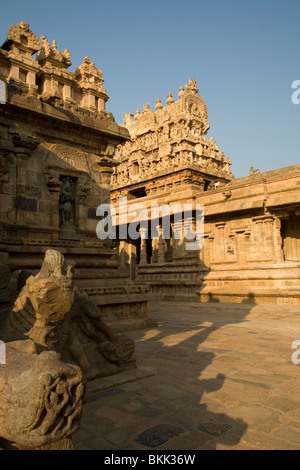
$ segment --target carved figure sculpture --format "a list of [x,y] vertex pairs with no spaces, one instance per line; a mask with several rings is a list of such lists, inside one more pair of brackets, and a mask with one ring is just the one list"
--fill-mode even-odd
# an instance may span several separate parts
[[[80,421],[85,380],[91,379],[98,375],[106,375],[116,372],[121,365],[127,367],[134,362],[131,358],[134,351],[134,342],[126,337],[115,335],[109,327],[102,321],[97,308],[86,294],[73,286],[73,275],[71,265],[66,266],[63,255],[56,251],[50,249],[46,251],[40,272],[35,276],[23,271],[19,275],[16,285],[21,289],[12,308],[8,306],[6,295],[0,297],[3,301],[0,310],[0,339],[6,343],[6,364],[0,364],[0,449],[73,449],[71,435],[78,430]],[[9,288],[10,273],[6,265],[0,264],[0,292]]]
[[61,219],[61,225],[64,226],[70,226],[71,224],[71,218],[73,202],[74,201],[72,188],[73,184],[71,179],[67,177],[65,178],[64,178],[62,183],[61,190],[59,198],[59,203]]
[[[98,376],[109,375],[118,371],[119,367],[133,365],[134,361],[131,358],[135,348],[132,340],[124,336],[114,334],[110,328],[101,319],[100,314],[97,308],[87,295],[73,286],[71,265],[66,266],[62,254],[54,250],[48,249],[46,253],[40,272],[35,276],[29,276],[14,305],[4,320],[0,334],[0,338],[6,342],[31,338],[38,352],[47,351],[55,351],[61,355],[62,360],[69,362],[74,362],[82,368],[84,376],[88,381]],[[25,282],[26,276],[23,272],[22,277]]]
[[64,267],[64,257],[58,252],[54,250],[46,250],[45,257],[40,272],[35,276],[29,276],[2,328],[0,335],[5,342],[31,338],[36,345],[38,353],[44,350],[55,350],[59,353],[59,339],[58,328],[70,311],[74,298],[72,275],[72,266]]
[[[57,352],[45,350],[39,354],[49,344],[56,345],[48,335],[52,321],[61,322],[69,310],[74,298],[70,269],[65,273],[61,256],[58,252],[51,253],[47,252],[40,274],[35,278],[25,271],[16,280],[4,263],[0,263],[0,332],[1,340],[6,339],[1,345],[4,352],[0,366],[0,449],[73,449],[71,435],[79,429],[84,389],[82,371],[78,366],[64,363]],[[28,279],[27,296],[22,291],[12,309],[11,301],[15,296],[15,288],[23,286]],[[35,318],[26,323],[24,312],[31,306],[36,308]],[[27,315],[28,321],[31,315]]]

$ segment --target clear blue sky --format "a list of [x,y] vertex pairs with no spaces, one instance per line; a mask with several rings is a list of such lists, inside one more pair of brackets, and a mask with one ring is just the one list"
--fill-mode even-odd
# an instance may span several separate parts
[[208,135],[214,137],[219,147],[232,161],[232,170],[236,177],[248,176],[250,166],[266,171],[300,163],[300,105],[292,104],[292,82],[300,79],[300,0],[294,0],[133,0],[26,0],[0,1],[1,8],[0,21],[1,45],[6,38],[8,26],[23,21],[28,22],[32,31],[39,37],[45,34],[50,43],[55,38],[59,50],[70,49],[72,64],[69,70],[74,70],[87,55],[103,72],[104,84],[110,97],[106,107],[115,117],[117,123],[121,123],[125,113],[134,113],[148,102],[152,110],[158,96],[164,104],[170,90],[175,100],[181,84],[185,85],[189,78],[195,78],[201,95],[207,104],[211,128]]

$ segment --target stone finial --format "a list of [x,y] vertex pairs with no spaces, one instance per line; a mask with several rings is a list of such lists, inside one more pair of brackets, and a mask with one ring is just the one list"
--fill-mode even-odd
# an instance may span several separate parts
[[157,98],[156,102],[155,109],[158,110],[163,108],[163,106],[160,99],[161,98]]
[[25,22],[21,21],[19,24],[20,29],[26,31],[24,32],[29,32],[29,24]]
[[184,86],[186,87],[188,92],[195,94],[198,93],[199,89],[197,88],[197,84],[195,80],[196,79],[189,79],[189,81],[187,85]]
[[168,94],[168,97],[166,101],[167,105],[169,105],[175,102],[174,101],[174,100],[170,91]]
[[180,98],[184,95],[185,91],[183,85],[180,85],[179,94],[178,92],[178,97]]
[[144,114],[145,113],[149,111],[150,111],[150,107],[149,104],[145,104],[143,107],[142,113]]
[[258,169],[254,169],[254,167],[250,167],[250,176],[254,175],[255,174],[259,174],[260,172],[260,170]]
[[63,56],[65,57],[66,61],[70,62],[71,64],[71,58],[69,50],[66,48],[64,51]]
[[124,115],[123,121],[125,124],[127,126],[133,123],[133,116],[134,118],[133,114],[127,113],[125,113],[125,117]]
[[56,40],[53,40],[52,45],[52,49],[55,53],[57,50],[57,45]]
[[50,56],[51,52],[51,47],[47,39],[46,40],[46,36],[42,35],[40,39],[40,41],[41,53],[43,49],[43,51],[45,56],[48,57]]
[[140,111],[138,110],[140,109],[137,109],[135,115],[134,114],[134,119],[137,121],[141,115]]

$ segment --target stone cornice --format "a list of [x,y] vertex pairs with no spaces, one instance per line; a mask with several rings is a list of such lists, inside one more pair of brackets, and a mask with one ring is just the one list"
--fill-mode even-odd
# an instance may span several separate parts
[[[70,139],[74,140],[74,132],[79,134],[80,138],[99,140],[103,141],[103,136],[106,136],[108,140],[112,140],[117,144],[127,140],[129,138],[128,131],[114,123],[111,127],[109,122],[99,119],[91,118],[74,114],[63,109],[58,109],[46,104],[42,103],[33,96],[28,100],[22,96],[14,96],[13,101],[0,108],[0,113],[16,120],[24,122],[24,115],[26,115],[26,121],[30,124],[34,124],[38,134],[43,132],[45,128],[45,134],[51,134],[51,129],[69,131],[70,133]],[[52,113],[45,112],[43,109],[52,111]],[[35,109],[37,105],[41,109]]]

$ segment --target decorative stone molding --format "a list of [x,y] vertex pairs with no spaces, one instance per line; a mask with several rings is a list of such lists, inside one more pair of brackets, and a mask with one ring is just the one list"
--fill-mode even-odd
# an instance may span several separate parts
[[49,151],[54,155],[60,158],[67,164],[79,171],[84,172],[89,172],[87,157],[83,152],[72,147],[67,146],[62,144],[54,144],[49,147]]

